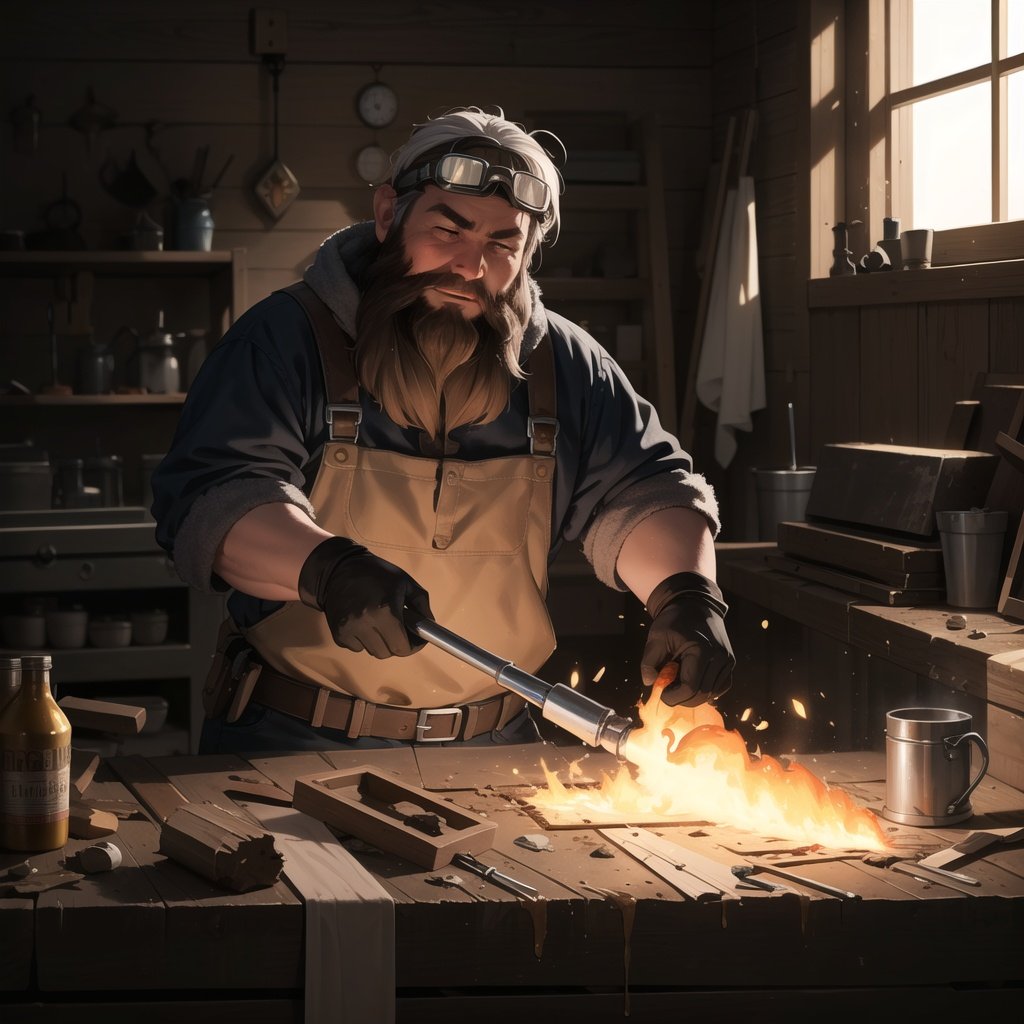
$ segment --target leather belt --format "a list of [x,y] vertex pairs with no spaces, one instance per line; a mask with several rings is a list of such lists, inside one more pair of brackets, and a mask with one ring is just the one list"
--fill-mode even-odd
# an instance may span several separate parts
[[350,740],[365,736],[422,743],[469,739],[504,727],[525,707],[525,700],[514,693],[501,694],[483,701],[454,707],[419,709],[376,704],[286,676],[263,664],[251,696],[252,701],[303,720],[313,727],[325,727],[345,731]]

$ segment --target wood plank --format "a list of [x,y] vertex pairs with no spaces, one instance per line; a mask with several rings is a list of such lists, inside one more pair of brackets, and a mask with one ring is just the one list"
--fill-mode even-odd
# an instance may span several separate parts
[[0,992],[26,991],[30,986],[34,939],[34,903],[32,898],[2,898],[0,902]]
[[1014,373],[1024,372],[1024,347],[1019,343],[1024,334],[1024,299],[1019,298],[991,299],[989,303],[989,368],[993,372]]
[[793,576],[814,581],[864,598],[873,602],[889,606],[918,606],[924,604],[936,604],[943,600],[945,593],[944,589],[912,587],[905,589],[892,586],[812,563],[779,555],[768,555],[767,560],[770,566]]
[[861,411],[859,399],[860,381],[860,339],[859,316],[857,311],[842,310],[813,312],[809,321],[811,396],[811,450],[814,457],[823,444],[861,438]]
[[[576,65],[613,66],[627,58],[632,65],[706,66],[710,56],[709,16],[702,6],[637,3],[628,26],[623,26],[617,5],[601,0],[589,4],[587,20],[578,20],[570,4],[546,4],[521,12],[473,10],[471,17],[459,3],[435,3],[428,9],[404,0],[380,14],[358,7],[343,11],[290,7],[287,11],[288,61],[336,61],[339,53],[374,54],[383,64],[422,64],[426,53],[437,64],[460,64],[492,52],[496,64],[543,67],[565,62],[568,54]],[[122,3],[111,3],[90,14],[73,9],[58,19],[46,4],[20,11],[7,40],[6,57],[44,56],[78,60],[86,58],[116,61],[137,58],[142,39],[152,61],[181,61],[183,38],[194,61],[250,61],[247,9],[223,2],[202,4],[192,1],[161,12]]]
[[1021,715],[990,704],[988,708],[988,740],[991,754],[990,773],[993,777],[1019,789],[1024,788],[1024,719]]
[[918,410],[919,414],[918,435],[921,444],[938,446],[942,444],[951,411],[958,400],[970,395],[977,375],[988,369],[989,355],[987,341],[989,333],[989,316],[988,299],[971,301],[932,302],[923,307],[920,327],[919,380]]

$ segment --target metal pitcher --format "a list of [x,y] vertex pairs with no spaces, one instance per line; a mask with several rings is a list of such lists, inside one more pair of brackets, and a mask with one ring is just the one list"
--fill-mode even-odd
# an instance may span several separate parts
[[[973,813],[969,797],[986,773],[989,762],[988,748],[981,735],[972,730],[972,715],[958,710],[928,708],[906,708],[887,712],[886,767],[886,797],[881,816],[899,823],[923,827],[951,825],[969,818]],[[970,780],[970,742],[976,742],[984,762],[975,778]]]

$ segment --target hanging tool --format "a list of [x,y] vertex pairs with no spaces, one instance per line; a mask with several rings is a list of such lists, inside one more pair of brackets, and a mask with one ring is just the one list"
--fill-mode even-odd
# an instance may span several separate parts
[[422,620],[409,624],[409,628],[420,637],[493,678],[499,684],[541,709],[542,716],[592,746],[601,747],[619,757],[629,757],[624,751],[634,723],[564,684],[550,684],[518,668],[511,662],[478,647],[431,620]]
[[471,855],[462,853],[453,855],[452,863],[465,869],[491,882],[501,888],[535,902],[540,897],[537,889],[500,872],[496,868],[484,864]]

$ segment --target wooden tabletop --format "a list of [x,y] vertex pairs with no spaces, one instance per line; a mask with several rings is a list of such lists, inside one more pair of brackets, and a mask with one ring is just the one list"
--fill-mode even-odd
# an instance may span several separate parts
[[[539,889],[542,899],[535,905],[470,875],[464,890],[428,884],[429,871],[349,839],[345,846],[393,897],[396,907],[396,974],[398,990],[507,986],[540,990],[614,991],[629,988],[774,989],[965,985],[996,990],[1004,983],[1024,983],[1024,844],[991,848],[962,867],[982,885],[950,888],[866,864],[858,857],[801,864],[788,869],[861,895],[858,901],[841,900],[788,882],[791,891],[700,901],[686,897],[658,872],[609,843],[593,828],[547,830],[552,850],[531,851],[513,843],[516,837],[545,831],[526,811],[531,784],[540,781],[539,759],[560,767],[586,754],[584,781],[612,764],[604,753],[547,745],[416,749],[154,759],[146,765],[169,779],[190,802],[213,802],[245,813],[246,787],[269,784],[288,796],[300,775],[367,763],[444,797],[498,824],[494,847],[479,859]],[[248,999],[302,993],[304,962],[304,905],[286,875],[272,887],[240,895],[228,893],[158,854],[159,830],[112,768],[105,764],[86,793],[89,800],[122,800],[133,812],[111,838],[125,853],[121,868],[34,896],[0,899],[0,993],[9,1001],[120,992],[246,990]],[[976,817],[956,828],[930,831],[883,823],[899,849],[939,850],[977,829],[1024,825],[1024,793],[987,779],[973,795]],[[714,824],[657,825],[648,831],[726,864],[760,858],[773,841]],[[884,761],[877,753],[798,755],[814,773],[876,810],[882,805]],[[73,839],[64,851],[31,858],[42,871],[89,843]],[[23,858],[4,853],[0,871]],[[611,857],[592,856],[599,847],[610,848]]]

